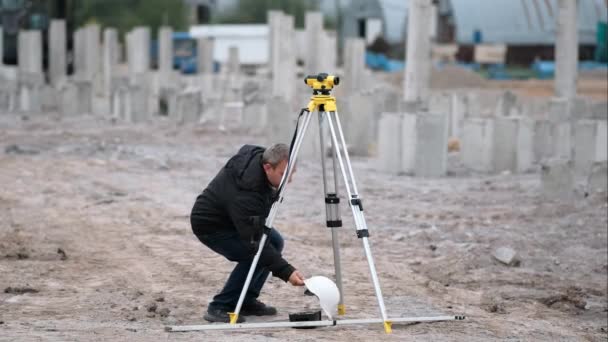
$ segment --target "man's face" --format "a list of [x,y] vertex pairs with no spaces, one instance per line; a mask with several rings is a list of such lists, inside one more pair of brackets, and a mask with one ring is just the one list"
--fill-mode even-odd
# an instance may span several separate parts
[[[269,182],[273,187],[278,188],[280,184],[282,178],[284,174],[287,170],[287,160],[282,160],[275,168],[270,164],[263,164],[266,175]],[[292,171],[292,176],[295,171],[295,167]],[[291,176],[288,181],[289,183],[291,180]]]

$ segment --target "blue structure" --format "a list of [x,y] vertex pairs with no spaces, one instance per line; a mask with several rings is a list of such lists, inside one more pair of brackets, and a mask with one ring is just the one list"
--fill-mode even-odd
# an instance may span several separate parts
[[185,74],[193,74],[197,72],[197,51],[196,40],[192,38],[189,32],[173,32],[173,67]]

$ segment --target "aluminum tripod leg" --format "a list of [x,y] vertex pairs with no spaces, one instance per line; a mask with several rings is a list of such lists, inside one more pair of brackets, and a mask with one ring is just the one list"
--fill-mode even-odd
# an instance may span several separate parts
[[[324,125],[325,115],[323,112],[319,112],[319,128],[320,148],[322,171],[324,192],[326,203],[330,194],[334,195],[336,200],[339,200],[338,182],[336,164],[336,158],[335,147],[332,142],[332,154],[334,177],[334,189],[333,193],[328,190],[325,158],[326,158],[325,140],[324,138],[325,134]],[[340,253],[339,243],[337,229],[342,226],[341,224],[333,226],[330,223],[329,212],[326,212],[328,226],[331,230],[332,241],[334,262],[336,282],[340,295],[340,299],[338,305],[338,315],[344,315],[345,313],[341,270]]]
[[[284,192],[287,187],[287,182],[293,170],[297,157],[300,148],[312,116],[312,112],[305,112],[304,125],[297,131],[293,149],[289,159],[287,172],[284,173],[281,182],[280,191],[278,195],[278,200],[274,202],[265,223],[265,227],[271,227],[279,207],[282,201]],[[259,246],[251,265],[244,285],[234,312],[229,312],[230,320],[230,324],[236,324],[238,319],[239,314],[255,270],[268,236],[268,234],[264,233],[260,241]]]
[[[363,244],[369,267],[381,315],[387,334],[391,331],[391,323],[387,317],[386,310],[371,250],[368,239],[369,234],[363,213],[363,209],[361,199],[359,198],[353,172],[338,114],[337,112],[326,112],[334,149],[337,154],[348,195],[357,231],[357,236],[362,239]],[[344,161],[343,159],[341,149],[343,149],[344,155]]]

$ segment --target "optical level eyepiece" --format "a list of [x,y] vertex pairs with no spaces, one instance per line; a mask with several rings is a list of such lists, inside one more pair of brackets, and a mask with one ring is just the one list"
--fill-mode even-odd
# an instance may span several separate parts
[[320,73],[317,75],[310,75],[306,76],[304,80],[305,84],[312,88],[315,94],[319,92],[324,95],[328,95],[331,90],[332,90],[334,86],[338,85],[340,81],[339,77],[337,76],[330,75],[326,73]]

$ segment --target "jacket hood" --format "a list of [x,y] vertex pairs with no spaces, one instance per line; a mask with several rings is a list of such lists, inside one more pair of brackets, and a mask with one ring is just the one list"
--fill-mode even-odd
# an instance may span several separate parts
[[249,145],[244,145],[235,156],[230,159],[226,165],[226,170],[230,172],[234,179],[238,187],[244,190],[257,191],[268,190],[268,181],[262,165],[262,156],[265,148],[259,146]]

